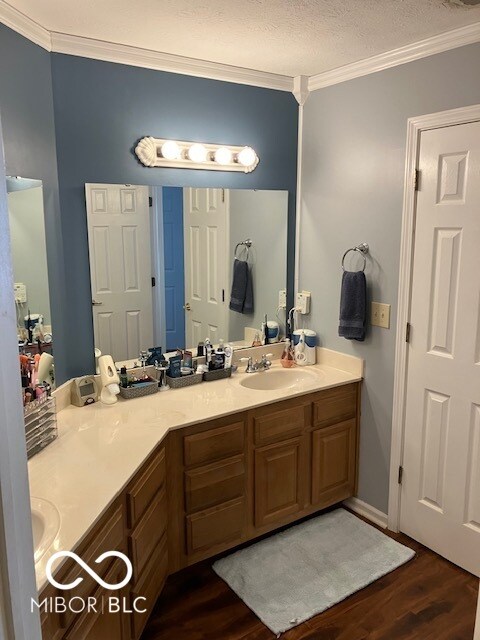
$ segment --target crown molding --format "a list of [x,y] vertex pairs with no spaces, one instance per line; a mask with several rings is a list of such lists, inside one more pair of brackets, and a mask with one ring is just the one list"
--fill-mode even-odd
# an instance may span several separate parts
[[370,74],[473,43],[480,42],[480,22],[453,30],[356,62],[308,77],[304,76],[294,77],[260,71],[159,52],[146,49],[49,31],[4,1],[0,0],[0,22],[48,51],[167,72],[278,90],[292,92],[301,105],[306,101],[309,92]]
[[480,41],[480,21],[473,24],[446,32],[375,56],[309,77],[308,90],[313,91],[400,65],[466,45],[475,43]]
[[293,77],[211,62],[124,45],[82,37],[52,32],[51,36],[53,52],[72,55],[156,70],[186,75],[291,92],[293,88]]
[[0,0],[0,22],[36,44],[51,52],[51,35],[49,31],[41,26],[30,18],[5,2],[4,0]]

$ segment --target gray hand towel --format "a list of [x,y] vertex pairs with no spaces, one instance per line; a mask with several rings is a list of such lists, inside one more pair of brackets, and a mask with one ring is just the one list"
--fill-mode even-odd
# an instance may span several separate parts
[[344,271],[342,279],[341,291],[339,330],[339,336],[352,340],[364,341],[366,330],[366,279],[363,271],[353,272]]
[[253,284],[248,262],[235,259],[234,263],[231,296],[229,307],[230,309],[239,313],[253,313]]

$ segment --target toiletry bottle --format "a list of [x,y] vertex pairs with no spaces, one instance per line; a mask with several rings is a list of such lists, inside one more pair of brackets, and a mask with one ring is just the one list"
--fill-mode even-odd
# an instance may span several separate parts
[[227,344],[225,347],[225,369],[228,369],[232,367],[233,357],[233,349],[231,345]]
[[254,341],[253,339],[252,347],[255,347],[262,346],[262,342],[260,338],[260,336],[258,330],[255,334]]
[[207,337],[204,342],[205,350],[206,364],[209,365],[212,359],[212,356],[213,348],[209,339]]
[[264,321],[262,324],[262,333],[261,335],[262,345],[264,345],[268,344],[268,320],[267,315],[266,313],[264,317]]
[[290,368],[296,366],[294,354],[290,339],[286,337],[284,351],[281,358],[281,365],[285,368]]
[[127,370],[125,366],[122,366],[120,372],[120,385],[123,389],[128,387],[128,379]]

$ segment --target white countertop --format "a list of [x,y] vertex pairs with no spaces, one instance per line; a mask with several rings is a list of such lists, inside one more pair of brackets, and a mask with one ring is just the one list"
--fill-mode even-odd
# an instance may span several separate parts
[[[45,566],[48,559],[54,552],[61,550],[73,550],[85,536],[109,505],[121,492],[147,458],[170,430],[179,428],[320,390],[361,380],[363,373],[363,360],[323,349],[319,349],[321,363],[313,366],[298,368],[310,374],[294,388],[268,391],[251,390],[240,385],[241,380],[254,375],[268,376],[269,371],[252,374],[237,373],[232,378],[169,391],[133,400],[120,399],[115,405],[107,406],[100,403],[81,408],[71,406],[58,413],[59,438],[29,461],[30,492],[33,497],[45,499],[54,504],[60,515],[60,530],[53,544],[36,565],[37,588],[41,590],[46,584]],[[271,372],[282,368],[278,361],[274,361]]]

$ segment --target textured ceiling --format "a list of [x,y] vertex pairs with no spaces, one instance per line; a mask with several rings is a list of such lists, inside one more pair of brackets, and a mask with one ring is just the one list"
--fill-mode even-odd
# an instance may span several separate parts
[[459,27],[480,21],[480,6],[471,5],[473,0],[361,0],[42,0],[7,0],[11,5],[50,31],[81,36],[205,60],[292,76],[312,75],[372,56]]

